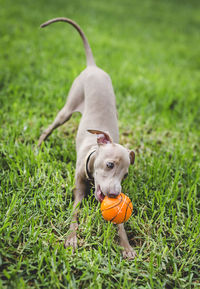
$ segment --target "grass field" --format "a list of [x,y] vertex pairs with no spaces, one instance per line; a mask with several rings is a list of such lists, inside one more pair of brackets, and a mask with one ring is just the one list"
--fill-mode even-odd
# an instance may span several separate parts
[[[200,103],[200,1],[117,0],[87,1],[75,0],[71,1],[57,0],[42,1],[1,0],[0,49],[0,121],[0,168],[0,288],[131,288],[200,288]],[[91,45],[97,64],[111,75],[115,91],[119,116],[120,143],[136,151],[136,162],[123,186],[123,192],[131,197],[134,207],[134,213],[125,226],[131,243],[137,252],[137,258],[133,261],[122,260],[115,226],[104,221],[99,210],[99,205],[92,194],[84,201],[79,219],[80,227],[78,231],[79,248],[73,255],[70,249],[64,249],[63,242],[68,233],[72,210],[76,153],[75,148],[75,136],[80,118],[78,113],[64,126],[55,131],[39,152],[34,149],[40,134],[52,121],[65,102],[68,91],[73,80],[85,66],[85,57],[82,43],[78,34],[72,27],[63,23],[56,24],[43,30],[39,29],[39,25],[48,19],[64,15],[78,22],[85,32]]]

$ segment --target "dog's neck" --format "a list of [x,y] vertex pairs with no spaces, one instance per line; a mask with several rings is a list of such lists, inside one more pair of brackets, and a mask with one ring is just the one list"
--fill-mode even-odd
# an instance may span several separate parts
[[94,181],[93,172],[94,162],[96,154],[97,149],[96,147],[92,147],[90,151],[88,153],[86,157],[85,164],[85,174],[88,181],[93,183]]

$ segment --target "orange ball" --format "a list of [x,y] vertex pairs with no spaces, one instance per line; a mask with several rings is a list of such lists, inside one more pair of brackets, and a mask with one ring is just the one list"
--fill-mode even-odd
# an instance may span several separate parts
[[101,204],[101,211],[104,219],[108,221],[110,221],[116,224],[118,224],[125,223],[130,217],[132,213],[133,207],[132,203],[128,196],[124,195],[126,194],[121,193],[115,198],[110,198],[107,196],[105,196],[105,197]]

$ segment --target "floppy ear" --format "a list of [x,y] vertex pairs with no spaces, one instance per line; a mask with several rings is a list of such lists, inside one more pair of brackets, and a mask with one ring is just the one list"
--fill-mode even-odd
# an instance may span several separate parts
[[129,150],[130,164],[133,165],[135,161],[135,153],[132,149],[130,152]]
[[100,145],[113,143],[112,139],[108,132],[105,132],[97,130],[89,130],[91,129],[87,130],[88,132],[92,134],[96,134],[97,136],[97,143]]

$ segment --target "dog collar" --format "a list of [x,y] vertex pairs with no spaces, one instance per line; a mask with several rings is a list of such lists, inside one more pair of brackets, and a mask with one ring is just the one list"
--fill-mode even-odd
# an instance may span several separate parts
[[90,159],[94,152],[95,154],[96,150],[97,149],[94,150],[90,153],[89,154],[86,158],[85,169],[85,174],[88,181],[93,181],[94,179],[91,175],[89,171],[89,168],[88,167]]

